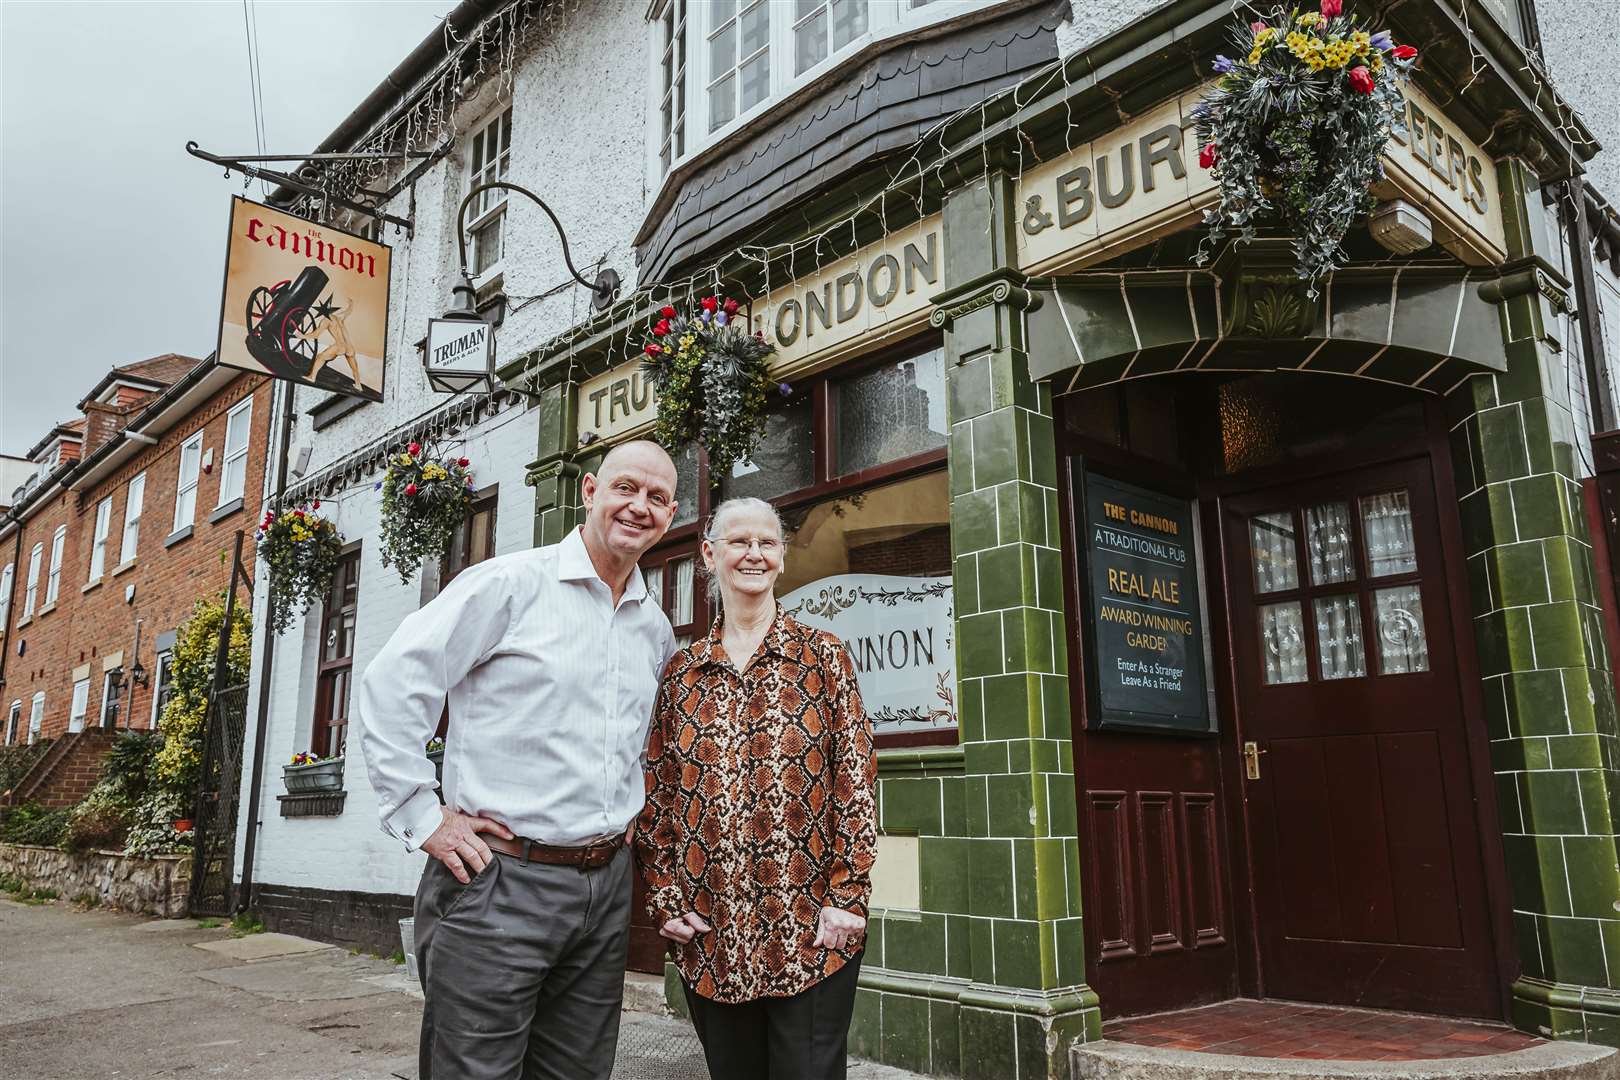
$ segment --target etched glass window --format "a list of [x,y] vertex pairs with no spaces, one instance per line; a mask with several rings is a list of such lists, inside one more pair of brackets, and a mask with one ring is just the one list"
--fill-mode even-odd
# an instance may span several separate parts
[[1377,632],[1380,670],[1382,674],[1405,674],[1429,670],[1429,654],[1424,623],[1420,589],[1416,584],[1375,590],[1373,596]]
[[844,475],[946,446],[948,426],[945,414],[945,377],[943,349],[937,349],[884,366],[837,383],[838,472]]
[[1417,566],[1411,511],[1406,490],[1362,497],[1360,501],[1362,528],[1367,553],[1370,576],[1377,577],[1416,572]]
[[1308,508],[1305,512],[1305,527],[1307,551],[1312,583],[1319,585],[1352,581],[1356,577],[1351,532],[1350,512],[1347,503],[1335,502]]
[[1359,601],[1356,593],[1315,599],[1314,607],[1321,678],[1325,680],[1360,677],[1366,674],[1365,655]]
[[696,443],[690,443],[671,454],[677,473],[675,496],[677,507],[671,523],[671,529],[698,521],[700,509],[699,488],[700,478],[699,458]]
[[1249,524],[1252,558],[1256,592],[1263,593],[1286,591],[1297,588],[1299,584],[1294,521],[1291,512],[1284,511],[1253,516]]
[[1261,606],[1258,610],[1261,656],[1265,684],[1270,685],[1305,682],[1309,678],[1305,645],[1303,620],[1299,603],[1288,602]]
[[812,402],[806,397],[768,416],[764,436],[753,452],[752,460],[737,462],[721,485],[723,498],[749,496],[768,499],[811,485],[814,478],[814,447]]

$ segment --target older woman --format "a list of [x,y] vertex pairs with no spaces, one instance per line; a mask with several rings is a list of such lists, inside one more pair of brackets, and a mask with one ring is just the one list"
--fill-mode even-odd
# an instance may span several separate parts
[[672,657],[666,671],[648,743],[648,802],[638,822],[636,841],[654,920],[673,943],[694,1025],[714,1080],[842,1080],[846,1074],[846,1046],[863,943],[875,842],[873,748],[852,662],[837,637],[799,624],[777,606],[772,590],[785,560],[782,523],[773,508],[759,499],[731,499],[716,508],[701,547],[711,589],[724,606],[709,635]]

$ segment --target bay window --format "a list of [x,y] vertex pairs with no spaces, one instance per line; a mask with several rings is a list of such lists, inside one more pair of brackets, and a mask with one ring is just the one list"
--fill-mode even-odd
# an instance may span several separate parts
[[795,51],[795,74],[802,74],[829,56],[842,50],[867,30],[869,8],[865,0],[796,0],[793,31]]
[[707,91],[709,102],[709,131],[714,132],[765,99],[771,91],[770,45],[771,41],[771,5],[768,0],[741,0],[741,11],[738,0],[711,0],[711,29],[707,37],[709,65]]
[[686,49],[688,0],[666,0],[656,18],[662,35],[659,69],[660,75],[660,129],[659,154],[661,171],[667,171],[672,162],[684,156],[686,127]]

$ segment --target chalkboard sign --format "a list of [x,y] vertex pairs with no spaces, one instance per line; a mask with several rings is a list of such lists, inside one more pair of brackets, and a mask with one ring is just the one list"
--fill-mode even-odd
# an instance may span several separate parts
[[1191,503],[1087,472],[1083,474],[1083,496],[1075,502],[1085,508],[1082,539],[1089,580],[1088,675],[1091,689],[1089,726],[1102,729],[1141,729],[1204,735],[1211,730],[1204,668],[1204,630],[1201,620],[1194,517]]

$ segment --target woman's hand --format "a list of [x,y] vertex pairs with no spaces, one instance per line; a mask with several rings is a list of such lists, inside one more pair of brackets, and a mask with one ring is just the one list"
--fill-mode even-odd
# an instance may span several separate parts
[[708,933],[711,928],[702,917],[693,910],[679,917],[668,920],[659,931],[660,936],[684,944],[690,942],[697,933]]
[[812,947],[840,950],[847,944],[862,937],[866,927],[866,920],[845,910],[834,907],[822,907],[820,914],[817,934]]

